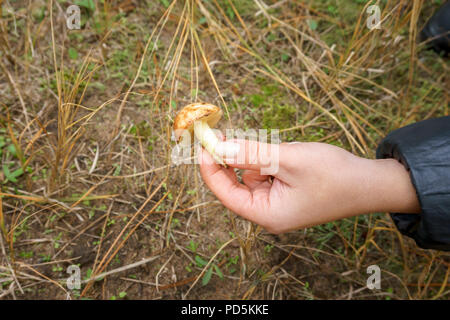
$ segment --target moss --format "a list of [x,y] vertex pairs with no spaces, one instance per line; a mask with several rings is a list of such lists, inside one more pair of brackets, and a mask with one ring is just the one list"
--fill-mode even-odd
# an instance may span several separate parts
[[264,110],[263,115],[262,123],[264,129],[282,129],[290,127],[295,124],[295,117],[297,110],[294,106],[288,105],[282,105],[274,104],[269,106]]

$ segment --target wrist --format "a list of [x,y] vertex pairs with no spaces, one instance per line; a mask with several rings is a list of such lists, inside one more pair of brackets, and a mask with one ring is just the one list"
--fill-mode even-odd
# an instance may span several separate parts
[[416,191],[412,183],[410,175],[404,166],[395,159],[387,159],[375,160],[361,159],[364,163],[363,169],[365,178],[362,188],[363,195],[361,196],[362,204],[361,203],[363,213],[380,212],[413,213],[421,213],[421,208],[417,196]]

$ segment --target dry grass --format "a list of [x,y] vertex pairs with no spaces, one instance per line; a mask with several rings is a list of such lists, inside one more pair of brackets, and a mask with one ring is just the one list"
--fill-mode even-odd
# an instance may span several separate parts
[[[180,107],[198,99],[221,105],[227,117],[221,128],[280,128],[283,140],[320,141],[335,144],[362,156],[373,157],[376,145],[388,131],[415,121],[448,114],[448,63],[416,42],[418,30],[433,11],[434,1],[386,1],[382,3],[382,30],[365,28],[365,8],[376,1],[346,1],[346,6],[338,6],[336,1],[246,1],[220,0],[135,1],[106,1],[94,9],[82,8],[83,30],[67,30],[63,13],[68,5],[55,1],[1,1],[0,42],[0,94],[0,155],[2,159],[0,202],[1,256],[0,263],[0,298],[50,298],[139,299],[184,298],[303,299],[448,299],[449,254],[418,249],[412,241],[401,236],[385,213],[340,221],[276,237],[226,211],[202,184],[197,168],[192,165],[175,166],[170,163],[172,119]],[[84,283],[81,291],[70,291],[65,287],[66,269],[71,263],[80,265]],[[373,291],[366,289],[367,265],[378,264],[382,270],[382,289]]]

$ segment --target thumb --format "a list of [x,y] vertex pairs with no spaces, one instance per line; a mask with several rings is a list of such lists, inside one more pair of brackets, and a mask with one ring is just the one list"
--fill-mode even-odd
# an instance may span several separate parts
[[224,158],[225,163],[232,167],[240,169],[259,170],[262,175],[275,175],[278,173],[280,158],[280,145],[263,143],[257,141],[249,140],[232,139],[224,142],[219,142],[215,149],[216,154]]

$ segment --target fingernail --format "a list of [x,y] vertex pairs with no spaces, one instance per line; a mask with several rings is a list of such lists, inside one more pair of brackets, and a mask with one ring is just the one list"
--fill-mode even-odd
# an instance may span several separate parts
[[231,158],[235,157],[238,153],[240,149],[240,145],[235,143],[229,142],[219,142],[216,147],[215,149],[215,153],[220,156],[222,157]]
[[236,160],[237,161],[236,157],[232,157],[228,158],[223,158],[223,161],[227,164],[235,164]]

